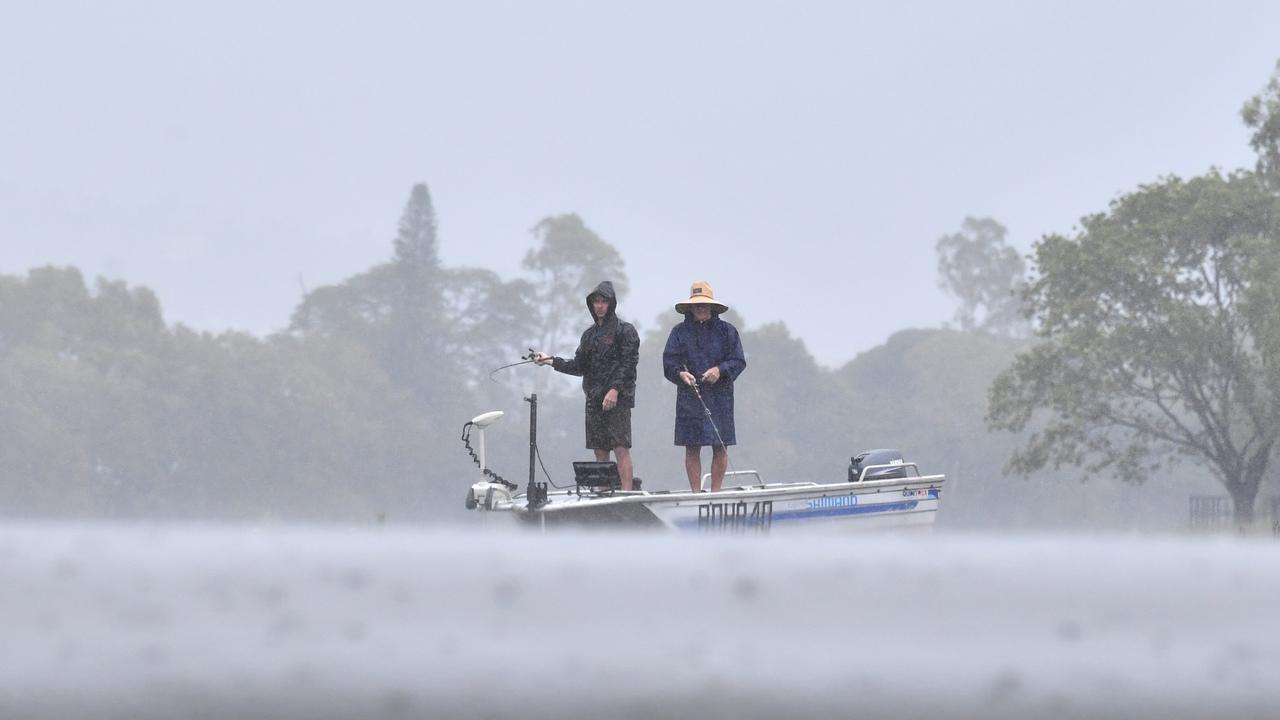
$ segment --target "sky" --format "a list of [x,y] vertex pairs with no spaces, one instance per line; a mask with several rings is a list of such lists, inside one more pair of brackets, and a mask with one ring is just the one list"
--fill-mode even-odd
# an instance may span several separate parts
[[364,718],[933,718],[997,720],[1031,718],[1274,718],[1280,710],[1280,616],[1274,611],[1280,576],[1274,540],[1220,537],[976,535],[684,536],[657,534],[526,535],[403,528],[262,528],[5,524],[0,533],[0,608],[6,621],[5,652],[0,654],[0,714],[7,718],[145,720],[181,717],[301,719]]
[[389,258],[398,219],[413,183],[428,183],[439,218],[440,255],[447,266],[482,266],[514,279],[541,218],[572,212],[623,254],[631,288],[618,313],[647,329],[701,278],[752,327],[782,320],[821,363],[837,367],[904,328],[941,326],[957,306],[937,285],[935,242],[971,215],[999,220],[1021,253],[1047,233],[1069,233],[1082,216],[1104,210],[1113,197],[1163,177],[1251,166],[1254,160],[1238,109],[1263,88],[1279,57],[1280,4],[1269,2],[564,2],[8,2],[0,10],[0,274],[53,263],[155,290],[168,320],[211,331],[237,329],[264,334],[284,328],[303,291],[339,282]]

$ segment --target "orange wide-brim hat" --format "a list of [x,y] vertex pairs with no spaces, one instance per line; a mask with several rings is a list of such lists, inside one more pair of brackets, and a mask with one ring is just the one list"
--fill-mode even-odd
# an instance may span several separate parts
[[713,290],[710,284],[705,281],[695,281],[692,285],[690,291],[690,297],[686,300],[675,303],[675,311],[684,315],[692,310],[692,306],[702,304],[710,305],[713,312],[722,313],[727,311],[728,307],[724,304],[715,300]]

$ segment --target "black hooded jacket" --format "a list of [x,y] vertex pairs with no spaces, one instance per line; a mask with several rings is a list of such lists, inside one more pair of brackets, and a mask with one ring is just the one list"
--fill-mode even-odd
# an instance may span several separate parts
[[[634,407],[639,345],[638,333],[632,324],[620,320],[616,315],[617,298],[611,281],[603,281],[585,298],[592,324],[582,335],[573,359],[554,358],[553,367],[556,371],[583,377],[582,384],[587,403],[599,405],[610,388],[617,388],[619,407]],[[591,305],[592,295],[601,295],[609,300],[609,309],[602,322],[597,323]]]

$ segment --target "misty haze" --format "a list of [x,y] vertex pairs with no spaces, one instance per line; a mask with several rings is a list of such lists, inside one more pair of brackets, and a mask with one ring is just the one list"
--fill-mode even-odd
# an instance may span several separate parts
[[[844,3],[566,3],[178,4],[63,2],[5,9],[0,41],[0,608],[12,627],[0,670],[0,718],[297,717],[1273,717],[1280,709],[1276,598],[1280,523],[1280,68],[1274,3],[1023,6],[992,2],[875,7]],[[746,361],[691,381],[717,439],[715,382],[732,386],[726,488],[700,494],[676,421],[679,374],[663,360],[701,282],[714,286],[714,321],[733,328]],[[580,468],[591,384],[556,370],[612,316],[638,335],[628,463]],[[658,520],[660,504],[748,512],[723,525]],[[820,533],[768,492],[819,494]],[[562,507],[606,508],[588,527],[556,530]],[[881,478],[855,477],[866,458],[891,458]],[[597,316],[600,281],[610,281],[610,316]]]

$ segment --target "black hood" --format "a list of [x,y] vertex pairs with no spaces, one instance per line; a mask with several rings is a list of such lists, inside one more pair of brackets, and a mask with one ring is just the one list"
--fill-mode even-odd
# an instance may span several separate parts
[[586,306],[593,324],[596,320],[591,300],[592,296],[597,295],[607,298],[609,304],[609,308],[604,321],[607,321],[616,315],[617,300],[615,291],[612,282],[607,280],[599,283],[596,288],[586,295]]

